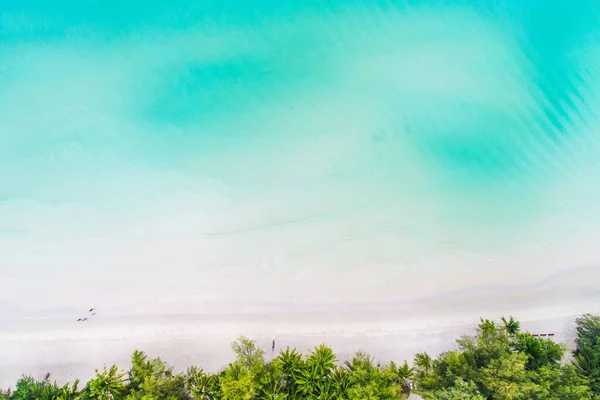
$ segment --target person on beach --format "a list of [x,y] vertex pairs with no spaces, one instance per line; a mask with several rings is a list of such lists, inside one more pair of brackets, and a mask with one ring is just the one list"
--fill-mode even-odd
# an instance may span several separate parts
[[275,340],[273,340],[272,343],[272,351],[274,351],[275,345]]

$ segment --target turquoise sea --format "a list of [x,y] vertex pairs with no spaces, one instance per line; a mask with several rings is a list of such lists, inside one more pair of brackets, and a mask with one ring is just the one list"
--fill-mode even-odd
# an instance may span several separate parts
[[[503,269],[476,260],[499,260],[508,269],[522,267],[513,257],[524,254],[530,268],[543,269],[550,259],[556,270],[594,266],[600,255],[580,240],[600,233],[600,3],[594,0],[566,1],[468,0],[230,1],[3,0],[0,4],[0,304],[12,309],[45,295],[49,303],[64,306],[83,293],[101,293],[116,281],[133,282],[146,270],[146,291],[171,269],[190,277],[209,268],[214,271],[268,268],[273,279],[306,279],[319,270],[351,271],[404,271],[414,274],[461,270],[462,262],[483,276],[501,278]],[[81,292],[56,290],[62,287],[81,287]],[[585,248],[568,259],[578,244]]]

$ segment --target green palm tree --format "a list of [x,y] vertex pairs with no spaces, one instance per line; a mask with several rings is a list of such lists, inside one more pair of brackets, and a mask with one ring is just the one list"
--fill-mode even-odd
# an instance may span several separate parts
[[510,316],[508,320],[504,317],[502,317],[502,321],[506,330],[509,335],[514,336],[520,331],[520,322],[516,320],[515,320],[513,316]]
[[331,389],[332,394],[335,399],[348,399],[348,391],[351,386],[351,382],[348,370],[344,368],[338,367],[330,374],[329,378],[331,385]]
[[72,385],[66,384],[58,389],[59,394],[51,400],[75,400],[80,398],[80,394],[78,390],[79,380],[80,379],[76,379]]
[[280,400],[287,399],[288,395],[284,392],[284,388],[281,380],[279,380],[277,375],[267,374],[266,378],[262,385],[261,390],[261,399],[268,400]]
[[313,350],[310,354],[306,359],[307,366],[314,367],[317,371],[323,375],[327,375],[335,366],[335,362],[337,361],[336,357],[331,348],[323,344],[321,344]]
[[389,370],[393,373],[396,378],[396,383],[403,383],[405,379],[410,379],[413,375],[413,368],[409,367],[408,363],[405,360],[403,365],[397,365],[392,360],[388,365]]
[[306,359],[304,366],[299,372],[295,379],[299,391],[306,399],[326,399],[330,397],[331,386],[328,377],[335,367],[336,357],[332,350],[324,344],[315,348]]
[[544,354],[541,341],[537,338],[529,334],[522,334],[518,335],[516,343],[514,345],[514,349],[519,352],[525,353],[528,358],[528,364],[535,368],[542,358]]
[[304,363],[301,354],[295,349],[291,350],[288,346],[286,349],[281,351],[277,357],[272,362],[273,367],[281,373],[282,385],[285,393],[292,399],[297,394],[298,390],[296,382],[296,378],[299,377],[301,371],[304,367]]
[[496,323],[493,321],[486,319],[481,318],[480,321],[479,328],[483,335],[490,335],[496,333],[497,329]]
[[431,358],[427,353],[416,353],[415,358],[414,365],[419,369],[423,371],[429,371],[432,367],[433,360]]
[[219,386],[218,381],[218,376],[205,373],[203,369],[192,366],[186,371],[186,379],[187,387],[193,400],[214,400],[218,399]]
[[397,365],[392,360],[386,367],[392,374],[393,378],[393,382],[401,387],[403,392],[408,395],[410,394],[411,386],[410,380],[413,376],[414,372],[413,368],[409,367],[408,363],[406,361],[401,365]]
[[582,354],[578,354],[574,356],[573,364],[578,372],[585,376],[591,370],[594,368],[594,361],[596,360],[592,360],[586,355]]
[[519,333],[516,337],[516,340],[513,345],[513,349],[518,352],[521,352],[527,355],[528,359],[527,365],[529,369],[536,369],[545,366],[557,366],[563,358],[565,349],[562,345],[555,343],[551,340],[535,337],[530,334]]
[[113,364],[108,371],[106,367],[104,367],[102,372],[96,371],[95,377],[88,382],[84,391],[83,399],[106,400],[110,400],[122,398],[123,393],[125,392],[126,386],[125,387],[126,380],[124,371],[119,371],[117,366]]
[[295,381],[297,385],[299,393],[307,398],[313,398],[319,394],[319,383],[323,381],[324,379],[323,375],[313,366],[306,366],[304,369],[300,370],[298,375],[296,376]]

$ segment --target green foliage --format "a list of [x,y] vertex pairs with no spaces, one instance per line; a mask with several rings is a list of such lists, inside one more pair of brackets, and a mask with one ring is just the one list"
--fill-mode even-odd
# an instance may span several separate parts
[[408,363],[406,361],[401,365],[397,365],[392,360],[387,367],[393,374],[396,378],[396,383],[403,384],[405,379],[410,379],[413,375],[413,368],[409,367]]
[[293,398],[299,394],[300,390],[296,382],[296,378],[300,377],[300,373],[304,368],[304,363],[301,354],[294,349],[292,350],[288,347],[285,351],[281,351],[277,357],[272,362],[272,363],[277,375],[276,379],[278,379],[282,387],[282,391],[289,399]]
[[36,381],[32,376],[24,376],[17,381],[16,387],[14,393],[6,392],[0,395],[0,399],[23,400],[69,400],[79,398],[80,394],[77,388],[80,380],[76,380],[72,385],[67,384],[63,386],[59,386],[54,382],[50,382],[49,378],[50,374],[47,374],[42,381]]
[[530,370],[534,370],[546,366],[555,366],[559,365],[566,351],[566,346],[558,344],[549,339],[538,338],[526,333],[518,333],[515,337],[513,345],[513,350],[526,354],[528,359],[527,364],[527,368]]
[[573,400],[596,399],[590,390],[589,382],[585,377],[578,373],[572,365],[566,365],[562,367],[554,367],[544,366],[536,371],[529,371],[528,374],[532,383],[529,394],[531,399],[548,400]]
[[193,366],[188,368],[186,375],[186,383],[191,399],[198,400],[215,400],[219,399],[219,381],[218,376],[205,373],[202,369]]
[[444,352],[434,360],[426,354],[418,354],[415,358],[415,369],[414,380],[419,391],[428,399],[461,399],[465,398],[504,400],[557,400],[594,399],[593,395],[588,384],[588,380],[571,366],[560,365],[566,350],[564,345],[555,344],[552,340],[535,337],[527,333],[521,333],[519,323],[512,318],[503,318],[503,327],[491,321],[482,319],[475,336],[464,336],[457,340],[459,350]]
[[348,397],[351,399],[366,399],[370,400],[383,399],[396,399],[400,398],[402,392],[401,379],[398,375],[398,367],[389,365],[381,369],[375,365],[374,358],[359,350],[354,357],[351,362],[346,362],[349,371],[351,386],[348,390]]
[[517,334],[520,330],[520,322],[516,320],[515,320],[513,316],[510,316],[508,320],[504,317],[501,318],[504,325],[504,327],[507,333],[511,336],[513,336]]
[[452,387],[443,389],[430,393],[425,394],[425,399],[438,400],[486,400],[479,392],[476,385],[472,381],[466,382],[459,378],[458,378]]
[[278,370],[276,365],[272,362],[265,364],[265,370],[260,379],[261,385],[261,399],[272,400],[288,399],[288,396],[285,392],[285,386],[282,371]]
[[346,369],[340,367],[336,367],[331,373],[329,378],[330,380],[330,392],[332,397],[338,399],[348,399],[350,395],[350,391],[353,385],[350,375]]
[[146,400],[157,399],[174,400],[185,399],[188,397],[185,385],[186,380],[183,374],[174,374],[172,368],[168,366],[159,358],[149,360],[145,353],[139,351],[135,351],[132,356],[132,366],[128,373],[129,381],[127,400]]
[[410,380],[414,373],[414,369],[410,367],[406,361],[401,365],[397,365],[392,360],[388,365],[383,368],[386,370],[388,370],[391,375],[393,383],[399,385],[402,390],[403,394],[409,395],[411,390],[410,385]]
[[574,363],[578,371],[584,375],[589,379],[592,391],[600,396],[600,317],[587,314],[575,320],[576,322],[577,335],[576,344],[576,348],[574,352]]
[[260,382],[254,372],[244,368],[240,364],[234,363],[229,365],[221,375],[220,378],[220,395],[223,400],[251,400],[257,398],[260,392]]
[[331,383],[328,376],[333,372],[337,360],[335,355],[331,349],[323,344],[313,349],[306,358],[304,365],[295,378],[299,393],[305,398],[310,399],[317,399],[328,398],[330,390]]
[[119,370],[117,366],[113,365],[108,370],[105,366],[101,372],[97,371],[95,377],[88,382],[82,394],[84,399],[88,400],[105,400],[120,399],[125,392],[127,379],[125,377],[125,372]]
[[268,377],[266,373],[266,365],[264,359],[264,351],[258,348],[253,341],[245,337],[241,337],[232,344],[232,348],[236,355],[236,359],[233,363],[229,364],[221,374],[219,378],[220,386],[220,395],[223,400],[249,400],[258,398],[262,391],[263,387],[268,381]]
[[43,381],[37,381],[31,376],[24,376],[17,381],[15,390],[11,397],[12,399],[19,400],[32,400],[37,399],[42,397],[42,394],[45,390],[50,384],[45,378]]
[[256,346],[255,342],[243,336],[242,336],[231,345],[237,357],[235,361],[243,367],[249,370],[256,369],[260,369],[264,364],[264,351]]

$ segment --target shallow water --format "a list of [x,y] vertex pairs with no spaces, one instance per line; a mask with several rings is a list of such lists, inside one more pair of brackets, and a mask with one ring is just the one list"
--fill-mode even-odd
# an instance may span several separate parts
[[[417,281],[442,273],[486,276],[494,281],[511,281],[510,269],[530,268],[532,277],[551,266],[556,270],[595,266],[600,257],[592,238],[600,231],[599,83],[600,5],[595,1],[427,1],[145,1],[4,1],[0,6],[0,297],[7,309],[32,306],[42,296],[50,303],[66,307],[89,292],[101,296],[108,287],[140,285],[140,291],[164,290],[171,294],[183,285],[212,285],[210,278],[238,279],[222,272],[228,268],[247,269],[272,283],[301,282],[327,270],[332,280],[369,270],[375,282],[406,271]],[[229,296],[227,289],[212,288],[211,296]],[[164,282],[171,268],[179,280]],[[81,287],[81,292],[56,287]],[[194,275],[193,283],[180,280]]]

